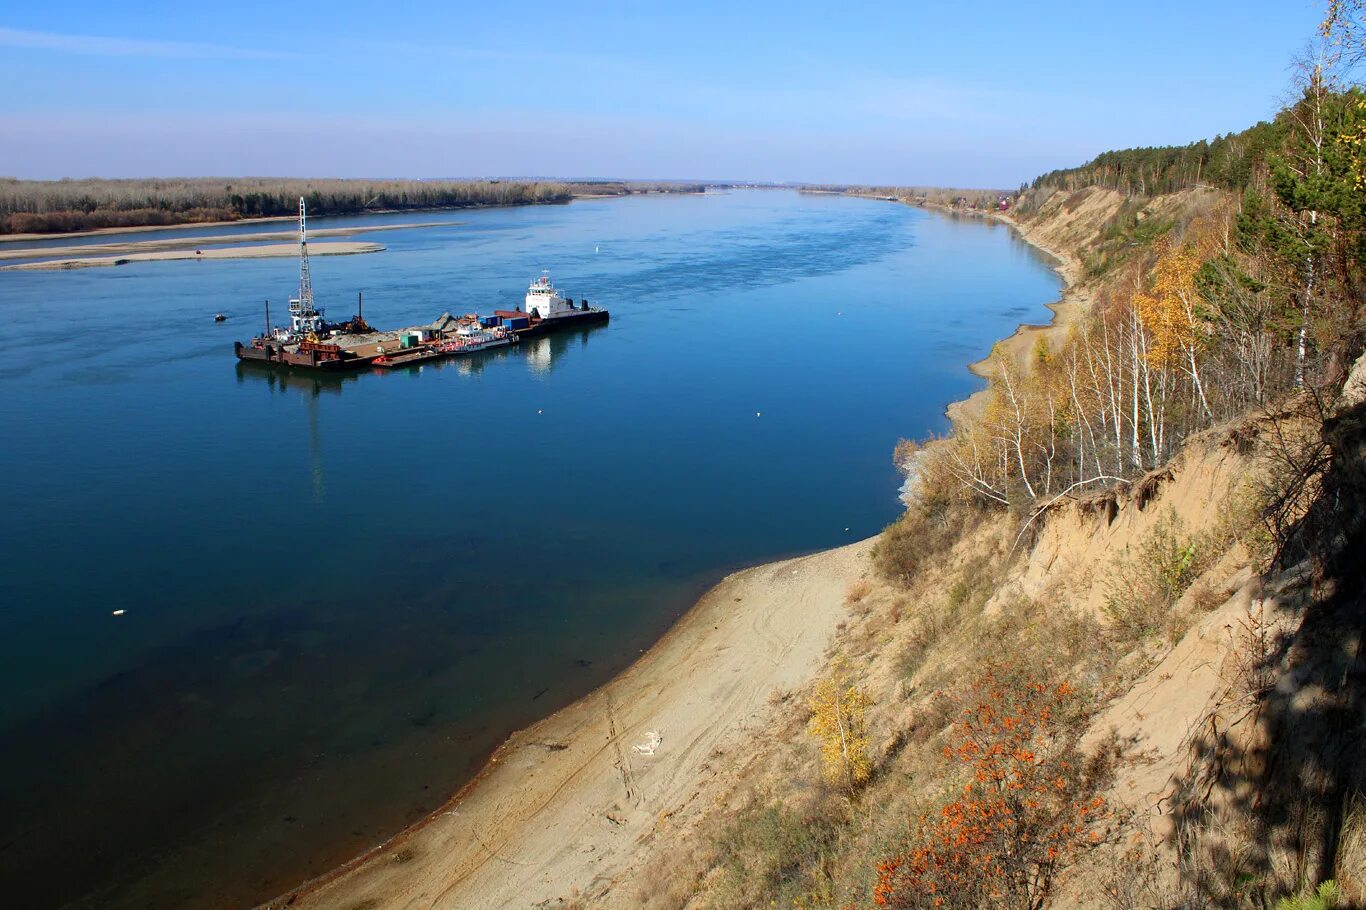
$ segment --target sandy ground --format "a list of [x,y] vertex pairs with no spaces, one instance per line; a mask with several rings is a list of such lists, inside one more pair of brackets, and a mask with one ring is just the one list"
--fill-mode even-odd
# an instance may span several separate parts
[[[294,257],[298,255],[298,243],[276,243],[278,244],[243,245],[227,248],[209,249],[198,252],[194,249],[166,250],[94,257],[86,257],[28,262],[0,267],[0,270],[60,270],[80,268],[114,266],[138,262],[197,259],[244,259]],[[386,249],[383,245],[365,242],[325,242],[309,244],[310,256],[343,255],[378,252]]]
[[612,682],[560,712],[511,737],[477,778],[439,812],[353,863],[266,906],[380,910],[384,908],[490,908],[552,906],[573,893],[591,896],[611,906],[633,906],[633,892],[622,883],[657,823],[689,806],[714,773],[707,762],[718,751],[728,752],[761,735],[770,692],[801,686],[819,666],[837,625],[846,614],[843,599],[851,582],[869,570],[871,539],[837,549],[740,571],[720,582],[651,650]]
[[[27,259],[40,257],[76,258],[90,256],[106,256],[168,250],[191,250],[225,244],[259,244],[265,241],[297,241],[297,231],[278,231],[247,233],[81,245],[0,249],[0,260]],[[327,228],[309,230],[309,240],[330,237],[349,237],[362,233],[452,225],[460,222],[421,222],[367,227]]]

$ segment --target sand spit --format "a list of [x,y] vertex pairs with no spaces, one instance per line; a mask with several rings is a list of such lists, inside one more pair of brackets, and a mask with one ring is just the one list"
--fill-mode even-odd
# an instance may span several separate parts
[[[298,243],[278,243],[202,250],[189,249],[131,253],[120,255],[72,258],[21,263],[0,267],[0,271],[15,270],[64,270],[81,268],[114,266],[137,262],[180,260],[282,258],[298,256]],[[310,256],[361,254],[383,251],[385,247],[381,243],[353,242],[309,243]]]
[[[42,257],[65,258],[95,257],[169,250],[194,250],[209,246],[232,244],[259,244],[266,241],[297,241],[297,231],[277,231],[133,241],[98,244],[0,249],[0,260],[31,259]],[[402,224],[358,227],[310,229],[310,240],[333,237],[347,237],[369,232],[456,225],[460,222],[422,222]]]
[[[822,665],[825,651],[846,610],[843,599],[850,583],[869,570],[871,539],[829,551],[752,568],[728,576],[700,600],[664,638],[619,677],[564,710],[510,737],[478,777],[437,813],[374,851],[266,906],[300,908],[461,908],[553,906],[572,892],[599,896],[628,876],[632,862],[664,818],[687,808],[715,775],[713,753],[744,749],[756,737],[762,737],[771,692],[799,687]],[[632,896],[625,887],[607,893],[608,904],[631,905]]]

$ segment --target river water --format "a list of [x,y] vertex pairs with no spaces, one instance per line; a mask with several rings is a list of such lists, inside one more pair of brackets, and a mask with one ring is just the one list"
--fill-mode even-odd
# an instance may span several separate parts
[[[153,262],[73,271],[0,273],[0,494],[0,686],[0,879],[13,906],[217,907],[257,903],[359,852],[441,805],[507,733],[574,700],[624,667],[726,571],[872,535],[899,513],[893,443],[944,428],[943,407],[979,386],[964,367],[1022,321],[1045,321],[1060,281],[1008,228],[865,199],[757,191],[580,201],[567,205],[315,220],[316,227],[440,220],[442,225],[369,234],[386,252],[313,259],[315,292],[333,319],[349,316],[362,289],[368,321],[386,328],[519,304],[529,279],[547,267],[562,290],[612,310],[610,324],[403,372],[320,379],[237,366],[230,345],[258,330],[266,296],[281,316],[298,271],[290,259]],[[270,225],[141,234],[141,238],[282,229]]]

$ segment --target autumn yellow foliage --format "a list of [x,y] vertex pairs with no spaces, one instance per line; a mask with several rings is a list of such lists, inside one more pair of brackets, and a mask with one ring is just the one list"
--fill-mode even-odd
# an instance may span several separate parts
[[842,787],[852,792],[868,781],[872,768],[865,715],[871,699],[860,686],[849,681],[844,668],[837,666],[830,674],[817,682],[810,703],[812,715],[808,725],[809,731],[819,740],[823,767],[826,779],[832,786]]
[[1188,352],[1199,349],[1203,341],[1200,311],[1201,302],[1196,283],[1196,278],[1206,254],[1194,243],[1177,246],[1166,246],[1153,268],[1153,284],[1151,293],[1136,293],[1133,298],[1133,304],[1144,327],[1152,335],[1148,355],[1151,363],[1158,366],[1170,364],[1187,356]]

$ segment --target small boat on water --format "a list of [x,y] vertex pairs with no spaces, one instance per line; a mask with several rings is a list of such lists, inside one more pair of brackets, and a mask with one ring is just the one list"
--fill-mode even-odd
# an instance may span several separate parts
[[451,354],[465,354],[516,343],[520,339],[513,330],[500,326],[485,326],[475,319],[461,324],[455,333],[455,337],[442,342],[438,349]]

